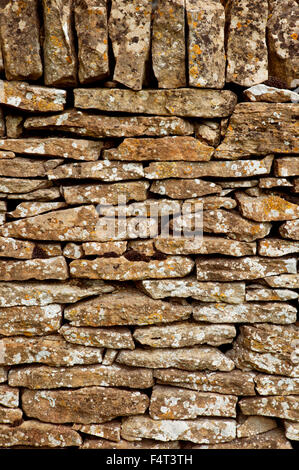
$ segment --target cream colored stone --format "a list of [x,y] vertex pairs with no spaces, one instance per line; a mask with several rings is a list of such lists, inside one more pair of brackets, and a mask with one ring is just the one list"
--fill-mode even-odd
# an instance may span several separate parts
[[39,306],[27,307],[0,307],[0,334],[6,336],[22,335],[27,336],[37,336],[56,332],[60,328],[62,320],[62,308],[58,303],[40,307]]
[[80,328],[64,325],[60,328],[59,332],[64,338],[67,341],[74,344],[79,344],[87,346],[100,347],[119,349],[134,349],[135,347],[131,332],[128,328],[119,327],[101,328],[80,327]]

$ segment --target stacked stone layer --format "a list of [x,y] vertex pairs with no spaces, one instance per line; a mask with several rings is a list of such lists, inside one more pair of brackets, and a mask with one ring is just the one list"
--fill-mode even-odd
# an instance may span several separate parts
[[[297,320],[299,288],[298,260],[299,228],[298,58],[296,54],[298,2],[294,0],[208,0],[176,0],[172,1],[122,0],[8,0],[0,4],[0,432],[0,447],[111,449],[292,448],[299,439],[299,332]],[[114,214],[127,220],[114,235],[106,230]],[[200,207],[203,237],[187,235],[196,225]],[[184,228],[182,237],[165,236],[166,228],[172,232]],[[117,206],[121,197],[127,206]],[[154,208],[157,218],[150,217]]]

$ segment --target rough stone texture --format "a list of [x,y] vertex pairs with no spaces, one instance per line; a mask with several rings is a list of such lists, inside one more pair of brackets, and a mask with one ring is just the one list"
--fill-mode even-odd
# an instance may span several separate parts
[[295,219],[297,220],[292,220],[285,223],[280,227],[279,231],[282,237],[291,239],[295,240],[299,240],[299,219]]
[[36,279],[40,280],[51,279],[66,280],[68,277],[68,268],[64,257],[60,256],[47,259],[37,259],[22,261],[0,261],[0,281],[22,281],[32,279]]
[[117,255],[121,255],[126,251],[127,247],[127,242],[125,241],[120,241],[118,242],[102,242],[104,243],[96,242],[91,242],[83,243],[82,246],[85,255],[105,255],[111,253],[113,253]]
[[21,137],[21,136],[23,132],[23,122],[24,120],[22,116],[8,114],[5,119],[6,129],[6,134],[8,138],[16,138]]
[[263,285],[259,284],[252,284],[247,287],[246,294],[246,301],[284,301],[288,300],[297,299],[299,295],[294,291],[287,289],[272,289],[268,287],[264,287]]
[[18,240],[11,238],[0,237],[0,257],[9,257],[21,259],[32,259],[34,250],[35,246],[33,242],[25,241]]
[[274,167],[274,171],[276,176],[283,176],[287,177],[291,176],[295,176],[299,174],[299,158],[294,156],[289,158],[287,157],[275,159]]
[[84,327],[78,328],[66,325],[63,325],[58,332],[65,338],[65,340],[71,343],[89,346],[122,349],[134,349],[135,347],[131,332],[128,328],[117,327],[113,328],[92,328]]
[[120,434],[121,428],[121,424],[118,420],[114,420],[109,422],[101,424],[89,425],[74,424],[72,428],[83,433],[102,438],[106,440],[117,442],[121,441]]
[[280,376],[259,374],[255,376],[256,391],[261,395],[280,395],[280,396],[292,394],[293,395],[299,395],[299,378],[293,378]]
[[216,253],[225,255],[238,256],[252,255],[256,253],[256,247],[255,243],[249,243],[236,241],[218,237],[216,238],[204,236],[206,237],[196,239],[192,238],[178,238],[180,239],[158,238],[155,242],[155,247],[160,251],[167,254],[180,254],[184,255],[195,254],[207,255]]
[[291,203],[280,197],[274,195],[255,197],[251,197],[237,191],[236,196],[241,214],[246,218],[260,222],[271,221],[290,220],[299,218],[299,205]]
[[298,289],[299,287],[299,275],[297,274],[281,274],[283,275],[275,276],[271,276],[265,279],[266,282],[269,286],[274,287],[280,287],[294,289]]
[[154,181],[150,187],[150,191],[162,195],[166,195],[171,198],[176,199],[183,199],[193,197],[197,197],[221,192],[221,187],[217,184],[199,179],[176,179],[175,186],[172,179],[165,179],[161,181]]
[[23,416],[22,410],[17,408],[9,408],[0,405],[0,423],[3,424],[8,424],[15,425],[19,423],[22,419],[22,414]]
[[19,218],[30,217],[44,213],[49,212],[56,209],[65,208],[66,204],[63,202],[42,202],[37,201],[33,202],[25,202],[18,204],[14,211],[10,212],[9,215],[14,218]]
[[298,102],[299,98],[298,93],[285,89],[281,89],[273,87],[268,86],[263,84],[259,84],[251,87],[244,91],[244,95],[251,101],[254,102],[258,101],[274,103],[290,102]]
[[60,327],[62,319],[62,309],[60,305],[55,304],[40,307],[39,306],[31,307],[16,307],[0,308],[0,334],[6,336],[23,335],[28,336],[48,334],[58,331]]
[[233,440],[228,443],[207,445],[193,446],[192,449],[238,449],[242,450],[249,449],[253,450],[262,449],[292,449],[290,442],[286,439],[284,433],[279,429],[276,429],[263,433],[259,435],[246,438],[242,438]]
[[257,415],[274,417],[283,418],[290,420],[298,421],[299,415],[299,397],[290,395],[286,397],[284,396],[282,401],[280,396],[266,397],[260,397],[244,398],[240,400],[239,405],[243,413],[247,415]]
[[159,442],[151,439],[142,439],[138,441],[129,442],[129,441],[121,439],[120,441],[116,442],[111,441],[104,439],[90,439],[86,438],[83,444],[79,449],[116,449],[114,450],[123,449],[149,449],[153,450],[160,449],[179,449],[180,445],[178,441]]
[[265,240],[259,240],[258,245],[258,251],[259,255],[264,256],[273,257],[282,256],[299,252],[299,242],[293,241],[282,240],[278,238],[274,238],[272,239],[270,238]]
[[0,388],[0,405],[10,408],[15,408],[19,406],[19,390],[18,388],[14,388],[7,385],[1,385]]
[[225,84],[225,66],[226,60],[224,46],[224,37],[225,15],[223,6],[218,2],[211,0],[206,1],[200,0],[186,0],[187,17],[188,25],[188,60],[189,86],[212,88],[223,88]]
[[249,416],[249,417],[241,415],[239,419],[239,423],[237,426],[237,438],[241,438],[253,436],[261,434],[271,430],[277,428],[277,424],[275,420],[268,418],[257,416]]
[[284,423],[285,425],[285,429],[286,433],[285,434],[287,438],[292,440],[297,441],[299,440],[299,423],[294,423],[289,421],[285,421]]
[[108,182],[138,179],[144,176],[142,164],[138,163],[129,163],[111,162],[106,160],[101,162],[71,163],[72,164],[61,165],[57,168],[48,171],[47,175],[49,180],[70,179],[68,178],[77,179],[94,179]]

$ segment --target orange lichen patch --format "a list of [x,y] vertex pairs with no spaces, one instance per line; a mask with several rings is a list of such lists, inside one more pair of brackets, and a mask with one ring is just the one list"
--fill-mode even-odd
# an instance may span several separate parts
[[198,45],[196,44],[194,44],[192,48],[193,49],[191,50],[197,54],[201,54],[202,52],[202,51]]
[[198,67],[199,66],[195,65],[189,69],[189,73],[195,78],[198,77],[199,73]]
[[291,37],[293,40],[297,40],[298,38],[298,34],[297,33],[293,33],[292,35],[291,33]]
[[239,21],[237,24],[237,28],[239,28],[239,30],[242,26],[242,25]]

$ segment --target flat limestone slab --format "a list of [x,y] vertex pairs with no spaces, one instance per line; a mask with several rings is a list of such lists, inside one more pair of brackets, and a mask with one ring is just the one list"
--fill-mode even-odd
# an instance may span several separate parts
[[135,346],[130,329],[122,327],[98,328],[80,327],[80,328],[64,325],[60,328],[59,332],[64,338],[67,341],[74,344],[80,344],[86,346],[102,347],[116,349],[134,349]]
[[56,332],[60,328],[63,314],[61,305],[55,304],[45,306],[23,307],[16,307],[0,308],[0,334],[6,336],[22,335],[29,336],[35,335],[37,336]]
[[51,279],[66,280],[68,277],[68,268],[64,256],[59,256],[47,259],[36,259],[21,261],[4,261],[0,260],[0,281],[23,281],[33,279],[42,280]]
[[291,420],[298,421],[299,417],[299,397],[290,395],[281,397],[280,396],[258,397],[245,398],[241,399],[239,403],[242,413],[248,415],[252,415],[267,416],[287,419]]
[[257,374],[254,380],[256,385],[257,392],[261,395],[295,395],[299,395],[299,377],[297,378],[285,377],[281,376],[269,375]]

